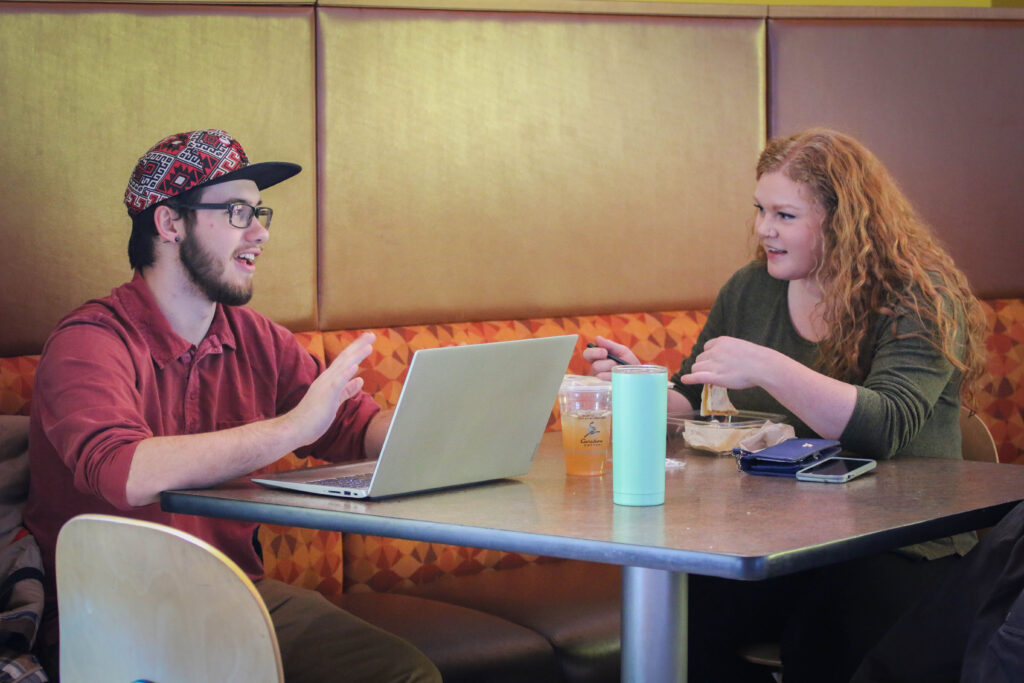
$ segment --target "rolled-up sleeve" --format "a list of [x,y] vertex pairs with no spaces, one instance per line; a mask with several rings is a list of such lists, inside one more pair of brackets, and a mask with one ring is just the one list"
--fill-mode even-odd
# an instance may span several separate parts
[[132,458],[139,442],[153,435],[144,416],[139,410],[140,400],[135,369],[129,351],[111,330],[88,324],[76,324],[58,330],[49,341],[36,373],[33,411],[37,413],[44,432],[57,455],[72,473],[75,488],[83,493],[95,496],[120,509],[129,509],[125,489]]

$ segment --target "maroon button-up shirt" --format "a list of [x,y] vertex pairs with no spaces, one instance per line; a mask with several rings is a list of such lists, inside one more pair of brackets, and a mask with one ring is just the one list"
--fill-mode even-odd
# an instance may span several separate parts
[[[166,513],[156,503],[134,509],[127,504],[125,487],[136,445],[148,437],[204,433],[237,426],[280,415],[295,406],[324,367],[298,344],[292,333],[249,308],[218,305],[211,327],[197,347],[176,334],[161,312],[144,280],[137,273],[133,280],[117,288],[106,298],[90,301],[62,320],[45,346],[35,377],[30,432],[30,490],[24,516],[41,549],[47,576],[47,599],[54,599],[54,554],[57,535],[64,522],[80,513],[105,513],[153,521],[181,529],[209,542],[230,557],[252,578],[262,577],[263,567],[251,541],[256,524]],[[368,422],[380,407],[364,392],[345,402],[331,428],[319,441],[297,452],[336,461],[366,458],[363,441]]]

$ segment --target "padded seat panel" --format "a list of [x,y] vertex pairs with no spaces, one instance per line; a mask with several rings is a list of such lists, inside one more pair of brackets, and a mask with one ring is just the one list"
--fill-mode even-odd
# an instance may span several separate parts
[[540,683],[562,680],[557,670],[551,645],[539,634],[499,617],[445,602],[405,595],[378,593],[356,593],[343,595],[336,603],[344,609],[364,620],[411,642],[433,661],[440,671],[446,683],[513,683],[527,681]]
[[566,681],[619,681],[621,645],[621,568],[613,565],[575,561],[525,566],[509,571],[489,571],[471,576],[449,577],[406,590],[407,594],[462,606],[496,615],[544,635],[553,646]]

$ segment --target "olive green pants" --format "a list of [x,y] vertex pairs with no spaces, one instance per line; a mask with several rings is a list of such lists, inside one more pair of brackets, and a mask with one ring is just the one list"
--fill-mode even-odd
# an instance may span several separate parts
[[433,663],[411,644],[340,609],[317,592],[264,578],[255,584],[269,611],[277,634],[287,683],[317,683],[333,681],[387,683],[440,683],[441,677]]

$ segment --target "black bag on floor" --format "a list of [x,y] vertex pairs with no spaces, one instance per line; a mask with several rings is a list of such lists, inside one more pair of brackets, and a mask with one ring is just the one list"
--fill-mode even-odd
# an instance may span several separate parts
[[921,601],[901,618],[864,660],[853,678],[851,683],[957,683],[1007,683],[1024,681],[1024,502],[1016,506],[999,524],[984,535],[980,543],[963,558],[946,577],[936,583]]

